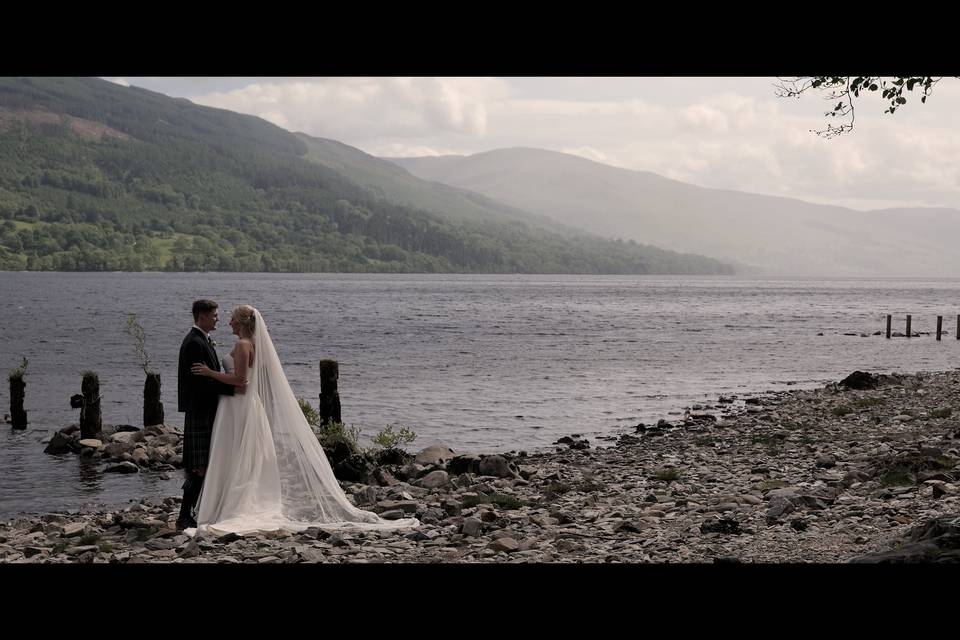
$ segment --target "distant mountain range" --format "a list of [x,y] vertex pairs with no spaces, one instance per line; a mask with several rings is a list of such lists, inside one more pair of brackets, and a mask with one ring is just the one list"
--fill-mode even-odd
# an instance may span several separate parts
[[292,133],[259,118],[207,107],[135,87],[124,87],[94,78],[0,78],[0,270],[160,270],[547,273],[632,274],[665,273],[732,273],[732,266],[711,258],[665,250],[645,243],[613,240],[471,191],[419,179],[400,167],[338,142]]
[[960,272],[960,251],[956,250],[960,232],[960,211],[953,209],[916,208],[861,211],[786,198],[699,187],[646,172],[617,168],[569,154],[530,148],[511,148],[464,156],[393,158],[388,159],[421,178],[483,194],[495,200],[602,236],[632,239],[678,251],[699,253],[737,264],[741,270],[778,275],[866,276],[951,276]]

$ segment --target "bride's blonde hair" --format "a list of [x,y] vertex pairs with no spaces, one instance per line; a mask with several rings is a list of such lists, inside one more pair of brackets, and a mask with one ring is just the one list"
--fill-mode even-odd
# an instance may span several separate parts
[[256,321],[254,308],[249,305],[239,305],[234,311],[233,316],[245,331],[248,337],[252,338],[254,334]]

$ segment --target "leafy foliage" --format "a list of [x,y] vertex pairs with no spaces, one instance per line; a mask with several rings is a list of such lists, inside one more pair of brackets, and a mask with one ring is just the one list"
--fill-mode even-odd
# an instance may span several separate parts
[[28,359],[26,357],[22,357],[21,363],[18,367],[14,369],[9,372],[9,379],[22,379],[26,375],[28,363]]
[[136,314],[130,313],[127,317],[126,325],[124,331],[134,340],[134,348],[141,366],[145,374],[148,375],[152,372],[149,366],[149,356],[145,348],[145,332],[143,326],[138,322]]
[[374,444],[387,449],[397,448],[399,445],[412,443],[416,438],[416,434],[407,427],[400,425],[398,430],[394,432],[393,425],[388,425],[378,433],[372,440]]
[[943,78],[920,76],[887,78],[866,76],[852,77],[841,77],[821,76],[819,77],[801,77],[782,79],[777,87],[777,96],[782,97],[797,97],[811,90],[826,92],[826,100],[837,103],[826,112],[825,116],[833,118],[847,118],[849,122],[838,125],[828,123],[827,129],[815,131],[818,135],[829,138],[851,131],[854,127],[855,115],[854,98],[858,98],[861,93],[881,92],[882,97],[888,105],[884,112],[891,114],[907,102],[904,91],[911,92],[915,89],[922,90],[921,103],[925,103],[927,99],[932,93],[933,87]]

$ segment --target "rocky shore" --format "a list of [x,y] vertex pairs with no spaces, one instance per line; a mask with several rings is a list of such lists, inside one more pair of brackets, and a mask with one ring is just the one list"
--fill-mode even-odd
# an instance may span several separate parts
[[[321,530],[191,539],[174,529],[180,497],[134,502],[121,508],[78,514],[43,514],[0,523],[0,563],[317,563],[582,563],[743,563],[960,562],[960,371],[898,376],[857,375],[823,388],[719,399],[716,404],[690,407],[680,419],[636,426],[636,433],[621,435],[612,446],[597,447],[580,438],[563,438],[551,452],[492,455],[456,454],[440,444],[423,450],[397,474],[380,468],[359,482],[342,482],[354,503],[391,519],[416,515],[423,525],[411,531],[382,533],[331,533]],[[142,434],[164,450],[153,467],[175,466],[174,433]]]

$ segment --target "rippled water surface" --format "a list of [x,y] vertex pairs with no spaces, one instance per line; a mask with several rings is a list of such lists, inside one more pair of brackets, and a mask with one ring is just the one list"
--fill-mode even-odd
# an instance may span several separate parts
[[[564,434],[611,435],[723,394],[820,385],[857,369],[912,372],[955,368],[960,350],[955,336],[960,280],[756,279],[709,277],[266,274],[1,273],[0,278],[0,367],[14,368],[22,356],[29,358],[26,399],[30,427],[24,432],[0,429],[0,514],[72,508],[151,495],[178,495],[179,477],[103,475],[100,466],[83,465],[76,456],[44,456],[42,441],[79,417],[68,398],[79,391],[81,370],[92,369],[100,374],[105,422],[141,425],[143,374],[124,328],[126,313],[136,313],[145,327],[151,364],[161,372],[167,423],[183,424],[176,410],[176,359],[180,342],[192,323],[192,299],[209,296],[221,303],[221,326],[214,333],[222,356],[234,343],[227,322],[232,305],[251,302],[263,313],[296,394],[317,402],[320,358],[338,359],[344,420],[360,428],[367,439],[388,423],[408,425],[419,435],[410,450],[443,441],[457,451],[505,451],[545,447]],[[894,330],[903,331],[903,315],[913,313],[913,331],[933,332],[938,313],[950,333],[939,343],[931,336],[889,340],[869,334],[884,328],[884,313],[895,313]],[[9,389],[0,389],[0,412],[9,413]]]

